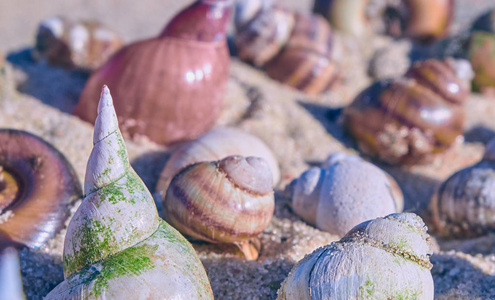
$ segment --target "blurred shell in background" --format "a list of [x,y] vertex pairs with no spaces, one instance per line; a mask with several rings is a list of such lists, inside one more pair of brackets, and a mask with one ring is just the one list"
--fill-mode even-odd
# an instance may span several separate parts
[[107,59],[123,46],[123,41],[116,33],[103,24],[95,20],[81,21],[71,21],[63,17],[53,17],[43,21],[39,26],[36,38],[36,45],[32,52],[33,58],[37,61],[45,61],[52,65],[66,68],[95,69],[107,61]]
[[362,37],[368,34],[372,31],[382,34],[387,34],[397,37],[404,36],[427,41],[442,38],[448,34],[453,14],[454,4],[454,0],[315,0],[314,11],[328,18],[331,24],[338,30],[358,37]]
[[475,21],[472,28],[472,32],[469,44],[468,55],[474,70],[475,74],[473,81],[473,87],[477,90],[491,95],[495,95],[495,9],[483,15]]
[[474,76],[469,61],[449,59],[437,60],[432,59],[416,62],[402,78],[389,81],[380,81],[375,83],[358,95],[352,104],[344,110],[345,124],[346,128],[357,140],[360,150],[367,154],[389,163],[420,163],[428,160],[432,154],[443,152],[456,142],[460,141],[463,133],[466,116],[463,104],[468,100],[470,93],[470,80]]

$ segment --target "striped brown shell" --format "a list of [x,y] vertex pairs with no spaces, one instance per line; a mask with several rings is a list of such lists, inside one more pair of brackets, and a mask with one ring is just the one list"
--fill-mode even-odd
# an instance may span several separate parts
[[495,90],[495,8],[483,15],[475,21],[472,28],[472,32],[469,43],[468,52],[468,57],[473,67],[475,74],[473,81],[474,88],[484,93],[494,94]]
[[253,238],[263,231],[270,221],[274,211],[274,197],[272,187],[272,176],[268,164],[261,158],[252,157],[230,156],[220,161],[214,162],[204,162],[191,165],[177,174],[172,181],[163,200],[164,219],[183,233],[195,238],[215,243],[240,243]]
[[[237,6],[238,10],[236,14],[237,20],[236,21],[237,33],[235,37],[235,42],[237,49],[239,58],[252,63],[257,66],[262,66],[278,54],[285,45],[291,34],[295,20],[294,13],[280,6],[265,7],[251,8],[252,4],[250,0],[249,2],[239,2]],[[237,17],[242,14],[244,10],[253,10],[257,11],[249,21],[239,20],[242,17]]]
[[344,111],[346,129],[356,138],[361,151],[390,163],[411,163],[424,161],[433,153],[439,153],[449,148],[462,134],[465,121],[465,112],[463,106],[469,95],[469,83],[472,77],[472,71],[468,61],[447,59],[442,61],[428,60],[414,64],[402,79],[385,82],[377,82],[358,95],[354,102]]
[[332,52],[335,40],[331,29],[329,25],[322,17],[314,15],[307,15],[297,14],[296,19],[295,26],[289,39],[284,49],[272,60],[266,66],[266,71],[269,76],[276,80],[310,94],[315,95],[326,91],[331,85],[335,79],[337,74],[336,65],[332,58]]

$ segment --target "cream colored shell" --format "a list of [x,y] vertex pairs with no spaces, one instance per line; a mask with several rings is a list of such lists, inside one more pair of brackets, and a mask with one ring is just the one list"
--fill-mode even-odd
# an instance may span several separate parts
[[95,126],[94,147],[88,162],[85,181],[85,189],[86,197],[68,226],[64,249],[64,270],[65,280],[47,295],[47,299],[179,299],[213,299],[212,291],[205,271],[193,248],[184,237],[159,217],[152,197],[144,184],[129,164],[126,148],[118,124],[111,96],[106,85],[102,92]]
[[356,225],[364,221],[378,217],[382,217],[392,213],[401,212],[403,208],[403,198],[399,186],[389,175],[377,167],[355,156],[340,153],[331,155],[321,168],[315,167],[309,169],[287,187],[286,191],[291,200],[291,205],[294,212],[307,222],[324,231],[342,236]]
[[433,279],[430,272],[431,266],[429,259],[431,252],[427,229],[420,217],[410,213],[390,215],[386,217],[364,222],[354,228],[341,240],[316,250],[312,254],[308,255],[294,267],[278,292],[278,300],[330,299],[334,300],[355,299],[420,299],[429,300],[433,299],[434,291]]

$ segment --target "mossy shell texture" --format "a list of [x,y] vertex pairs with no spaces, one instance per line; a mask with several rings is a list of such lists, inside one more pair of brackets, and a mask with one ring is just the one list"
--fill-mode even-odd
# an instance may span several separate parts
[[340,241],[318,249],[298,263],[292,270],[279,291],[279,300],[307,299],[433,299],[434,291],[433,281],[430,271],[431,265],[427,256],[431,253],[424,224],[420,218],[413,214],[394,214],[360,224],[353,229]]
[[99,104],[94,136],[94,148],[90,156],[86,172],[85,185],[86,197],[68,226],[64,248],[64,274],[66,279],[47,295],[48,299],[213,299],[212,291],[205,271],[193,248],[183,236],[159,217],[152,197],[144,184],[129,164],[126,148],[120,131],[109,90],[105,87]]

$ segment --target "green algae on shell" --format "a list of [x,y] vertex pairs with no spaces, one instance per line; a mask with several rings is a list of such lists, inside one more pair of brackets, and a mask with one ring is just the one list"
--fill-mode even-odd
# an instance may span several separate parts
[[296,299],[300,300],[309,299],[315,300],[322,299],[433,299],[434,292],[433,281],[430,271],[432,266],[428,259],[431,252],[428,235],[422,219],[411,213],[394,214],[362,223],[348,232],[346,236],[339,241],[318,249],[308,255],[294,267],[278,292],[278,300]]
[[88,162],[85,181],[86,197],[68,226],[63,255],[65,280],[47,295],[47,299],[72,299],[81,297],[85,299],[101,299],[105,298],[160,299],[164,297],[171,299],[212,299],[213,295],[206,273],[194,250],[184,237],[164,221],[160,219],[152,197],[144,184],[129,164],[125,144],[119,129],[113,104],[108,88],[104,86],[98,108],[98,115],[95,126],[94,147]]

